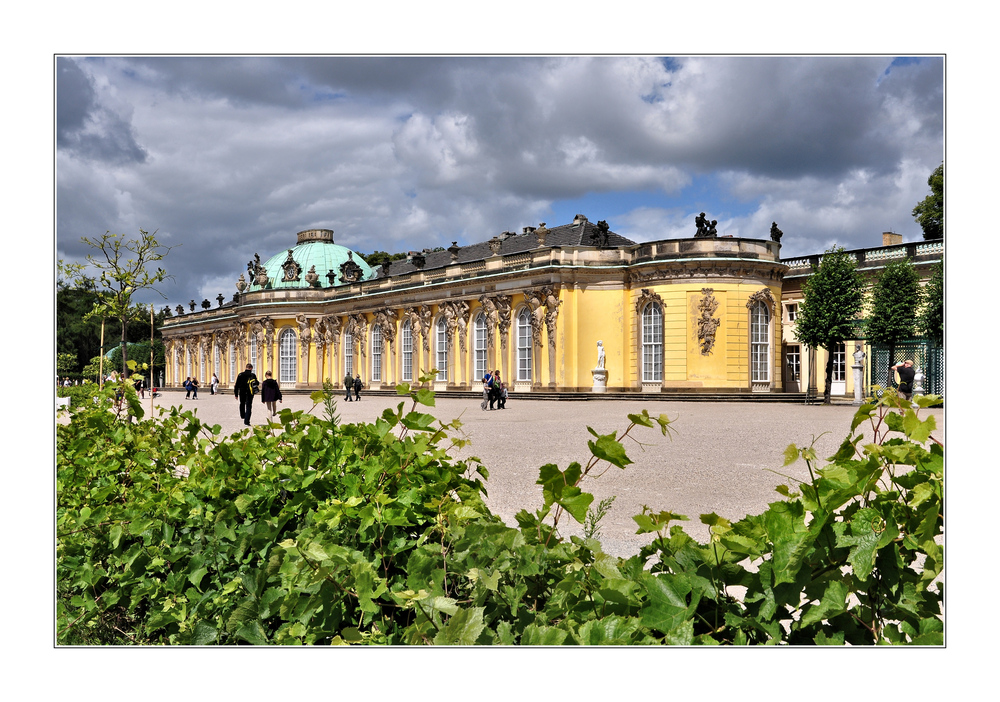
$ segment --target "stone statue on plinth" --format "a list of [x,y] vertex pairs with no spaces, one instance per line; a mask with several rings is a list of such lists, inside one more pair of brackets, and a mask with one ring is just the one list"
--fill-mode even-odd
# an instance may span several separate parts
[[857,343],[853,357],[855,362],[852,366],[854,385],[854,398],[853,405],[859,405],[863,404],[863,362],[866,355],[863,351],[861,343]]
[[605,368],[605,350],[603,346],[603,340],[597,341],[598,355],[597,366],[591,372],[593,376],[593,383],[592,392],[599,393],[606,392],[608,371]]

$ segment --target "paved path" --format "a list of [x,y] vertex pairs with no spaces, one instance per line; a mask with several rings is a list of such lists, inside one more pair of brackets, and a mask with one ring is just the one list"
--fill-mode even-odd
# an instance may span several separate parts
[[[672,440],[661,435],[658,429],[635,428],[632,435],[645,446],[626,440],[625,449],[634,463],[623,470],[611,466],[602,476],[581,486],[598,500],[613,495],[617,498],[602,524],[601,540],[607,553],[628,557],[652,537],[636,535],[631,517],[647,505],[655,511],[666,510],[689,516],[684,529],[702,541],[709,533],[699,520],[699,514],[713,512],[732,520],[763,511],[767,504],[781,498],[773,489],[778,485],[809,478],[803,461],[782,469],[783,453],[790,442],[805,447],[817,436],[816,453],[822,458],[832,455],[848,432],[855,408],[849,405],[808,405],[786,404],[614,401],[563,402],[553,401],[519,402],[512,396],[506,410],[482,411],[477,400],[439,397],[435,408],[420,408],[444,420],[460,418],[471,444],[452,455],[463,458],[477,455],[491,472],[487,485],[489,506],[510,525],[515,525],[514,514],[524,507],[532,511],[541,505],[541,488],[535,484],[540,466],[551,462],[564,469],[574,460],[584,464],[589,457],[587,425],[602,433],[625,429],[628,415],[647,408],[651,415],[668,414],[676,431]],[[183,393],[167,391],[156,403],[163,406],[173,404],[195,410],[201,420],[222,426],[224,436],[245,429],[238,415],[238,402],[231,393],[214,396],[202,392],[197,401],[183,399]],[[338,401],[338,411],[344,423],[375,420],[386,407],[395,407],[403,398],[362,395],[361,402]],[[313,403],[305,396],[289,396],[277,407],[308,411]],[[924,410],[935,416],[939,427],[934,436],[944,442],[944,415],[941,409]],[[253,425],[266,422],[263,405],[254,402]],[[571,523],[563,533],[580,533]]]

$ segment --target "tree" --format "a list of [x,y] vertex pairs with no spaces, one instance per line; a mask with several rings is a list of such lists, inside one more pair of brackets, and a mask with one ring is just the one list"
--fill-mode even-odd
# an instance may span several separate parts
[[[127,374],[127,332],[129,322],[142,317],[143,308],[132,304],[133,295],[140,290],[156,290],[155,286],[170,277],[160,266],[153,273],[148,269],[153,263],[164,259],[170,249],[159,244],[153,233],[140,229],[138,238],[126,239],[124,235],[107,232],[99,238],[82,237],[82,241],[100,252],[100,255],[87,255],[87,261],[101,273],[97,279],[99,300],[93,312],[119,321],[121,329],[120,344],[122,351],[122,372]],[[83,275],[78,267],[75,278],[80,279]]]
[[932,240],[943,239],[944,225],[943,221],[944,199],[944,172],[943,163],[935,169],[928,179],[928,184],[933,192],[914,207],[912,214],[923,230],[924,240]]
[[944,323],[944,272],[943,263],[939,263],[936,268],[924,291],[925,306],[919,318],[919,330],[926,337],[939,345],[943,343]]
[[830,404],[833,363],[833,351],[837,345],[855,336],[857,317],[862,308],[863,298],[863,281],[856,268],[856,261],[841,247],[834,247],[824,253],[820,265],[806,281],[803,287],[804,298],[796,322],[796,340],[812,347],[821,347],[827,351],[824,403]]
[[879,276],[871,292],[872,305],[865,326],[865,335],[871,343],[888,345],[890,366],[895,364],[895,346],[901,340],[911,338],[916,335],[918,323],[918,311],[922,298],[922,291],[919,282],[919,276],[909,259],[897,259],[888,263]]

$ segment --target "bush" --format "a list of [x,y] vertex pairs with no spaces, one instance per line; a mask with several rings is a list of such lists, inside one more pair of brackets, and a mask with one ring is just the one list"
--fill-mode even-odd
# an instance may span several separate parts
[[[411,399],[369,424],[340,425],[331,387],[313,397],[325,406],[324,417],[283,409],[278,422],[221,439],[219,426],[206,426],[192,412],[162,411],[156,421],[144,420],[137,401],[114,411],[113,390],[104,390],[98,402],[72,408],[72,423],[57,428],[57,641],[62,644],[547,644],[942,643],[941,593],[934,580],[941,572],[942,449],[930,436],[935,421],[902,406],[892,391],[858,411],[848,437],[826,468],[816,469],[813,449],[789,447],[786,458],[807,460],[813,479],[757,515],[732,523],[712,514],[701,517],[711,527],[712,541],[701,545],[671,523],[684,517],[646,509],[635,517],[640,533],[656,534],[651,544],[629,559],[608,556],[595,538],[560,536],[559,521],[572,517],[593,534],[602,508],[580,486],[597,467],[629,465],[621,440],[639,427],[672,430],[665,416],[631,415],[625,432],[594,436],[588,465],[542,466],[543,507],[517,514],[518,528],[506,526],[483,502],[486,469],[475,458],[458,462],[448,456],[459,421],[444,423],[417,409],[435,404],[431,391],[398,389]],[[862,447],[855,429],[871,421],[877,440]],[[731,594],[734,585],[746,589],[741,599]]]

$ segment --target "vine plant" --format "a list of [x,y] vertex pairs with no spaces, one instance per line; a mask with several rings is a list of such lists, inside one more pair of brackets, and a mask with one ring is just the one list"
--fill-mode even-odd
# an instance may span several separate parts
[[[604,554],[596,534],[611,500],[595,507],[584,481],[631,463],[621,442],[642,428],[674,429],[666,416],[632,415],[624,432],[601,435],[591,430],[590,457],[563,470],[552,464],[540,468],[543,507],[517,513],[517,527],[505,525],[484,503],[488,472],[478,459],[454,460],[448,452],[464,443],[460,421],[441,422],[421,409],[434,406],[434,394],[422,386],[396,388],[411,403],[387,410],[373,423],[341,424],[331,388],[313,395],[323,416],[283,409],[274,423],[225,437],[191,412],[161,411],[157,418],[144,418],[138,402],[117,403],[113,386],[72,410],[70,423],[57,427],[57,643],[64,644],[847,644],[942,644],[943,445],[934,437],[935,419],[918,415],[938,398],[918,398],[915,410],[889,391],[858,410],[846,440],[822,468],[812,447],[789,446],[785,461],[806,460],[811,479],[779,490],[780,498],[763,513],[732,522],[714,514],[700,515],[712,537],[703,545],[682,531],[683,516],[646,507],[633,519],[652,541],[629,559]],[[568,517],[583,525],[583,536],[563,537],[558,527]],[[870,442],[857,430],[870,426]]]

